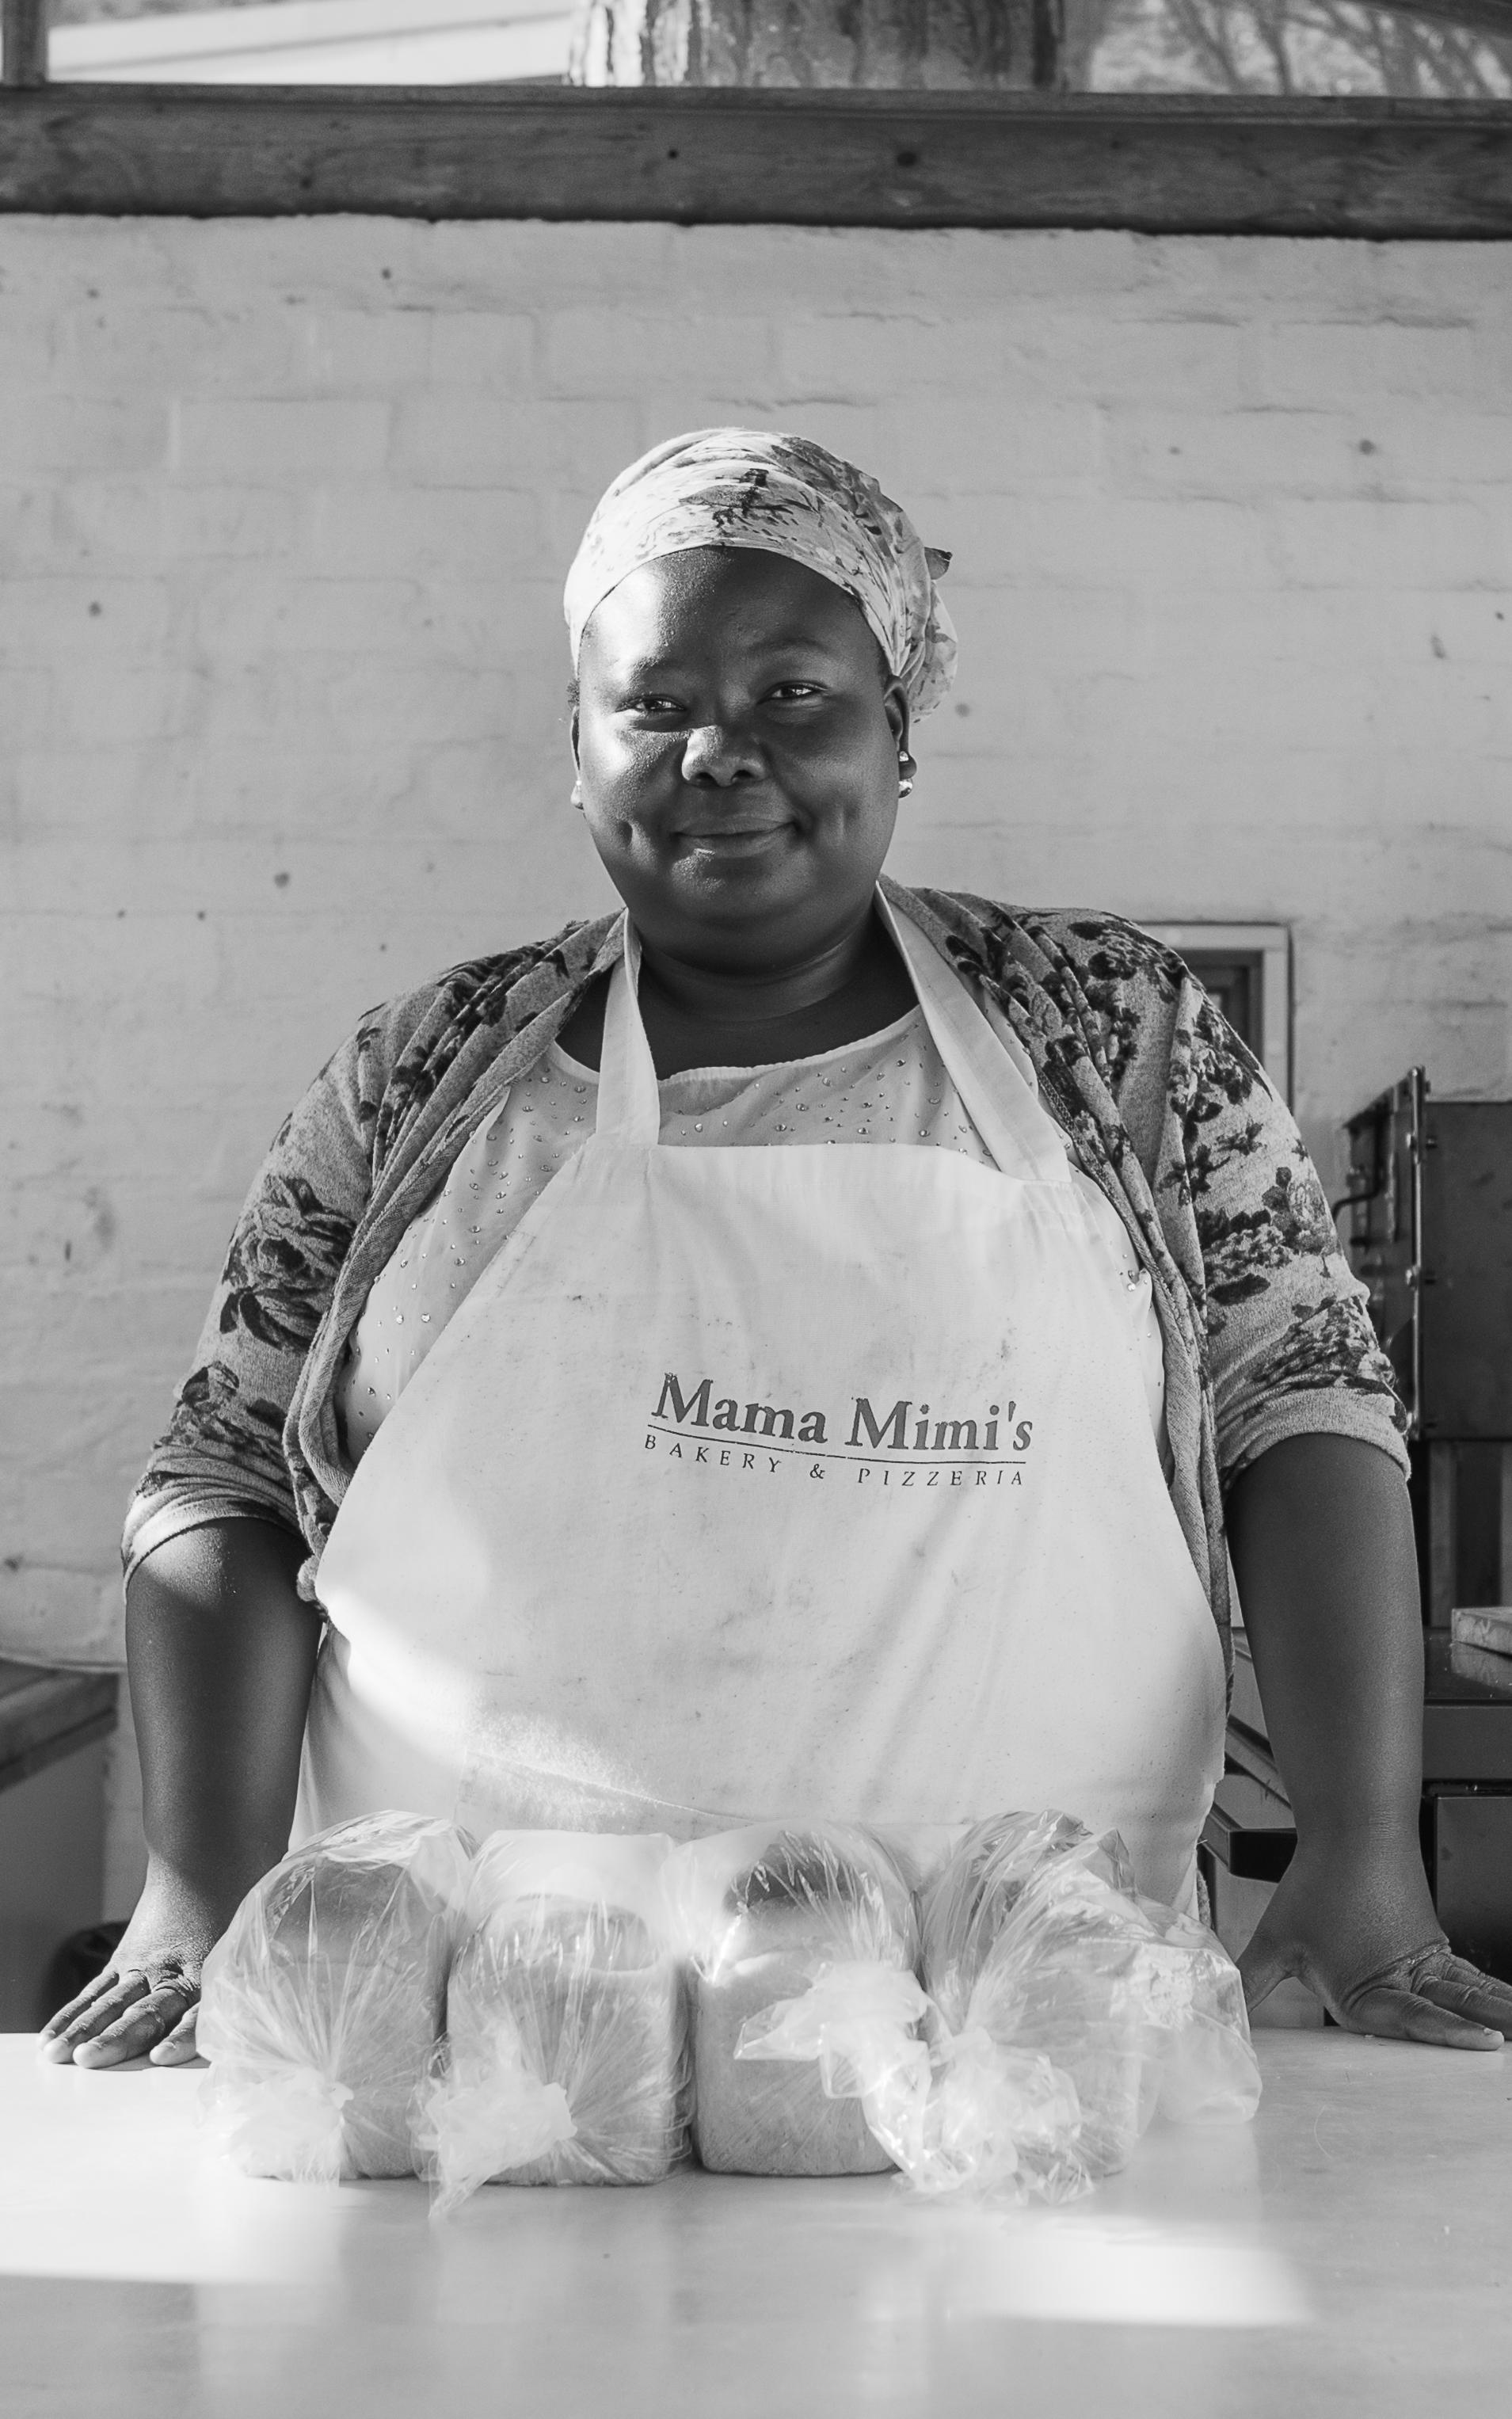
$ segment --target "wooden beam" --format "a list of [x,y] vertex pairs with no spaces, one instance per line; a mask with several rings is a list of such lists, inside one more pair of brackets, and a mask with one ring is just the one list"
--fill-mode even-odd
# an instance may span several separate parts
[[47,79],[48,44],[47,32],[48,0],[0,0],[0,84],[10,89],[43,85]]
[[557,86],[409,91],[162,89],[74,85],[0,95],[0,209],[209,217],[349,212],[413,217],[936,227],[1056,227],[1378,238],[1512,237],[1512,107],[1499,103],[1087,96],[715,91],[583,91]]

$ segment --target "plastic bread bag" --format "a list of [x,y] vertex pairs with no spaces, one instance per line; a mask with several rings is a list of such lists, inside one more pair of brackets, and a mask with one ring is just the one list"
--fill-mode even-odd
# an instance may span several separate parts
[[447,2042],[421,2096],[418,2131],[442,2216],[484,2183],[648,2183],[661,2179],[687,2153],[688,2075],[686,2008],[680,1963],[668,1920],[661,1872],[671,1842],[666,1838],[499,1831],[480,1849],[468,1887],[465,1928],[447,1992]]
[[1146,1897],[1139,1902],[1165,1953],[1164,1966],[1152,1952],[1139,1979],[1161,2033],[1160,2115],[1175,2122],[1247,2121],[1256,2112],[1262,2088],[1251,2041],[1242,1981],[1235,1963],[1208,1926]]
[[447,1978],[470,1863],[469,1842],[446,1822],[394,1812],[361,1818],[328,1830],[285,1858],[250,1891],[204,1965],[197,2041],[212,2070],[202,2089],[202,2112],[218,2147],[248,2174],[301,2180],[404,2176],[417,2171],[409,2109],[442,2026]]
[[[1159,2104],[1170,2117],[1249,2119],[1258,2102],[1259,2083],[1237,1968],[1204,1926],[1138,1894],[1124,1846],[1115,1832],[1098,1840],[1068,1816],[1049,1812],[1004,1816],[973,1828],[924,1893],[924,1980],[951,2044],[940,2059],[946,2089],[961,2097],[960,2062],[966,2042],[975,2064],[1001,2079],[1005,2059],[1042,2058],[1072,2088],[1079,2116],[1073,2134],[1025,2142],[1015,2175],[1023,2190],[1063,2198],[1123,2166]],[[981,2167],[959,2180],[984,2180]]]
[[915,1896],[894,1854],[881,1838],[861,1828],[822,1824],[803,1826],[756,1826],[691,1842],[675,1850],[667,1872],[689,1961],[696,2148],[704,2166],[720,2171],[795,2176],[873,2172],[888,2167],[891,2156],[870,2128],[861,2103],[863,2089],[882,2069],[915,2053],[918,1934]]
[[1050,1812],[1005,1816],[971,1828],[926,1883],[921,1905],[925,1991],[906,1974],[873,1975],[866,1995],[843,1966],[830,1966],[810,1991],[747,2021],[737,2057],[808,2062],[820,2090],[848,2098],[912,2188],[930,2195],[966,2190],[1057,2201],[1072,2199],[1123,2165],[1159,2104],[1169,2117],[1248,2119],[1260,2091],[1237,1969],[1203,1926],[1137,1894],[1127,1856],[1116,1833],[1098,1841],[1067,1816]]
[[1115,1833],[1099,1841],[1064,1814],[1009,1814],[973,1827],[923,1895],[924,1975],[931,1996],[951,2037],[980,2033],[999,2050],[1045,2057],[1073,2088],[1080,2117],[1074,2139],[1041,2152],[1038,2189],[1059,2198],[1120,2167],[1153,2112],[1159,2086],[1151,2040],[1121,1983],[1134,1946],[1148,1939],[1126,1853]]

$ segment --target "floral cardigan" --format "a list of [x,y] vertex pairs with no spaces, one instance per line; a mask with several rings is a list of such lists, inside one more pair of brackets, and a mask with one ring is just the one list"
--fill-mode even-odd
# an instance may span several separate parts
[[[1023,909],[884,882],[885,892],[941,948],[981,1008],[1007,1020],[1035,1064],[1042,1099],[1078,1162],[1117,1208],[1150,1276],[1164,1339],[1173,1504],[1228,1653],[1229,1588],[1223,1526],[1222,1488],[1279,1439],[1319,1430],[1369,1441],[1406,1467],[1403,1414],[1296,1125],[1257,1065],[1177,955],[1115,916]],[[348,1341],[374,1281],[476,1128],[548,1046],[590,984],[620,956],[624,925],[617,916],[570,925],[554,937],[467,963],[364,1016],[278,1131],[237,1225],[192,1370],[128,1512],[126,1573],[172,1535],[228,1516],[272,1519],[301,1533],[309,1549],[301,1589],[317,1602],[319,1556],[352,1471],[334,1397]]]

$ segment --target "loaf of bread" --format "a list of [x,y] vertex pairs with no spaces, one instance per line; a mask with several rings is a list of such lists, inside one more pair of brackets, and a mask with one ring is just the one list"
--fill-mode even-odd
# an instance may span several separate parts
[[417,2172],[410,2107],[442,2027],[447,1980],[467,1879],[469,1845],[450,1824],[393,1812],[340,1825],[289,1856],[251,1891],[205,1965],[197,2041],[212,2070],[207,2088],[208,2112],[222,2146],[246,2173],[300,2180],[402,2176]]
[[925,1987],[952,2033],[980,2026],[1002,2049],[1044,2055],[1074,2085],[1081,2115],[1071,2161],[1091,2180],[1121,2168],[1155,2107],[1161,2053],[1135,1983],[1154,1935],[1140,1904],[1126,1852],[1116,1832],[1098,1840],[1070,1816],[1049,1812],[1006,1815],[974,1826],[925,1891],[922,1917]]
[[870,2133],[859,2098],[826,2096],[817,2063],[739,2056],[746,2024],[778,2003],[801,1997],[827,1968],[871,1963],[909,1973],[917,1960],[917,1924],[912,1892],[886,1845],[863,1829],[826,1826],[803,1829],[753,1828],[695,1842],[675,1852],[671,1871],[672,1889],[682,1904],[690,1957],[695,2147],[704,2166],[719,2171],[784,2176],[836,2175],[882,2171],[893,2163]]
[[[920,1894],[923,1984],[952,2031],[964,2030],[971,1992],[1030,1879],[1065,1856],[1091,1841],[1084,1826],[1055,1810],[1008,1813],[974,1825],[938,1866]],[[1114,1835],[1098,1848],[1100,1859],[1122,1851]]]
[[684,1984],[660,1891],[659,1872],[671,1843],[663,1839],[499,1833],[484,1844],[469,1889],[467,1933],[456,1957],[448,1992],[446,2071],[428,2098],[427,2134],[442,2201],[451,2207],[477,2184],[645,2183],[662,2179],[687,2151],[689,2075]]

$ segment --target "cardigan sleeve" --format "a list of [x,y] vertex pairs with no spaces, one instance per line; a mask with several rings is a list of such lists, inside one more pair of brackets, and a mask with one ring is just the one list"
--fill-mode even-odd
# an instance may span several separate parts
[[1163,1218],[1175,1225],[1178,1256],[1189,1262],[1196,1243],[1220,1471],[1226,1486],[1273,1444],[1303,1433],[1334,1433],[1369,1441],[1406,1469],[1405,1415],[1366,1311],[1367,1289],[1349,1270],[1319,1179],[1290,1112],[1207,994],[1182,968],[1172,1022],[1164,1150],[1156,1189]]
[[122,1558],[128,1579],[147,1553],[180,1533],[226,1518],[266,1518],[301,1533],[284,1441],[285,1424],[301,1367],[373,1186],[375,1133],[391,1071],[427,994],[372,1011],[336,1051],[278,1131],[245,1198],[188,1373],[177,1390],[174,1410],[128,1507]]

